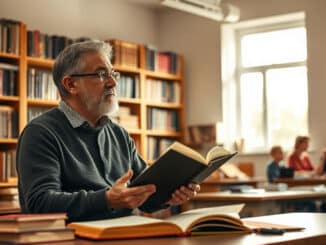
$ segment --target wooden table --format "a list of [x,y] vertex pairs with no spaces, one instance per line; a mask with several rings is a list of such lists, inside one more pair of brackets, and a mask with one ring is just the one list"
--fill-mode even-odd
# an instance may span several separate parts
[[221,191],[219,190],[224,189],[228,186],[235,185],[249,185],[254,187],[258,187],[258,184],[267,180],[265,178],[257,177],[255,178],[250,178],[246,180],[236,179],[232,178],[212,179],[208,179],[204,181],[201,185],[201,192],[208,192]]
[[320,176],[322,177],[304,178],[278,178],[274,179],[274,182],[277,183],[286,183],[289,187],[307,185],[316,185],[325,184],[326,186],[326,176]]
[[290,207],[294,206],[293,204],[299,200],[326,200],[326,192],[316,192],[307,190],[297,191],[290,191],[274,192],[270,192],[251,194],[238,193],[224,192],[220,192],[200,193],[195,197],[191,199],[188,203],[182,206],[182,210],[187,210],[193,208],[197,208],[213,206],[233,204],[236,203],[246,203],[245,208],[240,212],[241,217],[247,217],[256,216],[286,212],[288,211]]
[[246,234],[237,234],[209,236],[187,237],[179,237],[143,239],[132,240],[110,241],[93,241],[81,239],[78,239],[74,241],[60,244],[65,245],[95,245],[99,244],[120,245],[164,245],[168,244],[179,245],[209,245],[213,244],[234,245],[271,244],[288,245],[286,244],[297,245],[309,244],[318,245],[326,244],[326,214],[322,213],[289,213],[287,214],[282,214],[250,218],[248,220],[255,220],[298,226],[306,227],[305,230],[294,232],[287,232],[282,235],[276,235]]

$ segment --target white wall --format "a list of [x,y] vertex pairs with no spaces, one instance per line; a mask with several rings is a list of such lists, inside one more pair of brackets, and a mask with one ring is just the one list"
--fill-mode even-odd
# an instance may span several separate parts
[[160,13],[160,27],[159,46],[163,49],[169,49],[174,50],[184,55],[185,61],[186,97],[186,103],[187,107],[186,114],[186,120],[188,124],[205,124],[214,123],[221,119],[221,98],[220,94],[221,88],[221,74],[219,54],[220,41],[219,34],[219,24],[211,20],[199,17],[186,13],[182,13],[175,10],[166,9],[165,11]]
[[158,45],[158,33],[157,29],[158,23],[158,19],[155,10],[136,5],[120,0],[27,0],[0,0],[0,17],[19,20],[27,24],[27,29],[38,29],[46,33],[53,34],[64,35],[75,38],[82,36],[88,36],[92,38],[105,39],[116,38],[133,42]]
[[[160,25],[160,37],[159,41],[161,46],[179,50],[185,55],[186,62],[187,94],[187,120],[188,124],[192,124],[214,122],[221,118],[221,106],[220,45],[220,34],[219,25],[208,20],[171,10],[168,10],[161,14]],[[271,1],[261,0],[225,0],[241,8],[241,20],[246,20],[301,11],[306,11],[306,17],[308,52],[309,108],[309,129],[312,142],[311,149],[313,149],[312,155],[313,161],[317,164],[321,149],[326,145],[326,114],[322,111],[326,103],[326,96],[323,95],[326,90],[326,71],[325,67],[326,47],[326,34],[325,30],[326,16],[326,1],[322,0],[275,0]],[[265,175],[266,162],[268,159],[268,154],[262,155],[257,155],[239,156],[236,161],[253,161],[255,164],[256,175]]]

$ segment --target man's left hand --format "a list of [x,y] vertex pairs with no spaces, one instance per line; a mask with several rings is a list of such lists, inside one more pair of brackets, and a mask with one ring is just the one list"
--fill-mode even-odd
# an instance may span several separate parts
[[197,194],[200,190],[200,185],[194,184],[195,183],[190,183],[187,187],[183,186],[172,194],[172,198],[166,203],[169,205],[179,205],[187,201],[191,198],[197,195]]

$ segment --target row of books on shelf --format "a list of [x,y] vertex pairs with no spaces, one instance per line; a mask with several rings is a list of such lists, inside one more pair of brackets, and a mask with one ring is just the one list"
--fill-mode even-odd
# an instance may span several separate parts
[[123,127],[127,129],[138,129],[140,128],[139,117],[136,113],[133,113],[130,107],[126,106],[119,106],[119,110],[116,114],[112,116],[112,119],[117,123]]
[[158,158],[175,140],[173,139],[157,137],[148,137],[147,152],[147,159],[154,160]]
[[71,38],[69,38],[65,36],[49,35],[49,34],[42,33],[38,30],[31,30],[27,31],[27,54],[28,56],[44,58],[51,59],[55,59],[58,54],[67,46],[73,43],[75,41]]
[[4,63],[0,63],[0,95],[11,96],[13,96],[17,95],[18,74],[18,67],[15,65],[8,64]]
[[0,138],[14,138],[18,137],[18,114],[14,107],[10,106],[6,106],[0,105]]
[[52,73],[50,71],[44,70],[39,70],[34,68],[30,68],[29,70],[28,68],[28,97],[31,98],[36,98],[48,100],[59,100],[59,95],[56,87],[52,77]]
[[112,47],[113,51],[113,57],[112,55],[113,60],[113,64],[123,66],[127,66],[137,68],[139,67],[139,46],[136,44],[114,39],[115,40],[107,40],[108,44],[109,42]]
[[1,18],[0,21],[0,52],[3,52],[15,54],[19,54],[19,47],[20,47],[19,43],[20,37],[20,22],[12,20]]
[[163,102],[176,103],[180,103],[181,101],[181,94],[180,85],[178,82],[172,81],[161,80],[153,79],[147,79],[146,84],[146,96],[150,101],[155,102]]
[[118,83],[117,89],[117,93],[118,97],[123,98],[139,98],[140,94],[139,87],[139,76],[133,76],[121,75],[121,76]]
[[35,118],[39,116],[48,110],[49,110],[49,108],[43,107],[34,106],[30,106],[28,109],[28,113],[27,117],[28,121],[29,122]]
[[145,51],[146,57],[146,69],[153,71],[158,71],[166,73],[175,74],[177,74],[179,69],[179,63],[178,56],[176,53],[172,52],[160,52],[158,51],[154,48],[146,47]]
[[[16,166],[16,151],[14,150],[10,150],[12,151],[0,151],[0,182],[8,182],[10,178],[12,178],[17,177]],[[1,191],[0,193],[1,195]]]
[[179,129],[179,116],[177,111],[175,110],[171,110],[156,108],[148,108],[147,113],[147,128],[149,129],[162,130],[167,131],[165,130],[172,131],[178,131]]

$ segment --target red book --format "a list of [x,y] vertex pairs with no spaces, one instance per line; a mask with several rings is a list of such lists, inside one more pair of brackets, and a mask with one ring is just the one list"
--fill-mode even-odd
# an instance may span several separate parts
[[159,53],[158,56],[158,69],[160,72],[169,73],[170,61],[170,57],[166,54]]

